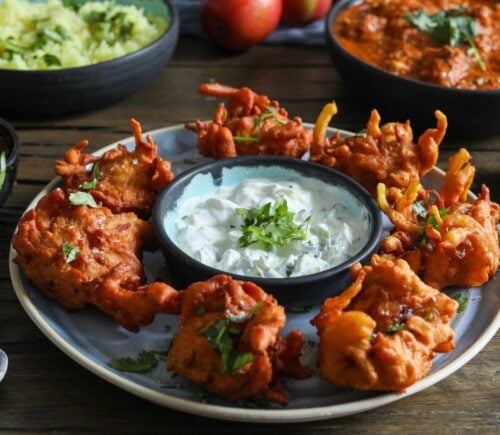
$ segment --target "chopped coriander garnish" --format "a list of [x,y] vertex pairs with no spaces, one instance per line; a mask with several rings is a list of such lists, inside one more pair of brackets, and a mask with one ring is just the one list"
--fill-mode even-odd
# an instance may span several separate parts
[[222,365],[222,372],[232,374],[253,360],[253,355],[250,353],[239,354],[234,348],[233,341],[229,334],[236,332],[229,327],[230,320],[228,319],[217,318],[214,323],[200,331],[201,333],[205,335],[212,346],[221,353]]
[[2,187],[5,181],[6,175],[6,152],[4,151],[3,150],[0,154],[0,188]]
[[391,335],[398,331],[403,330],[405,326],[404,323],[398,323],[389,328],[385,331],[385,334]]
[[232,316],[225,318],[217,318],[214,323],[199,332],[205,335],[212,346],[220,352],[222,361],[222,369],[223,373],[228,373],[232,374],[251,362],[254,356],[250,353],[238,353],[234,348],[233,340],[230,335],[237,335],[240,333],[239,329],[233,328],[229,324],[234,323],[241,324],[251,319],[262,307],[264,302],[260,301],[247,312],[240,315]]
[[119,33],[118,31],[119,36],[118,39],[123,42],[127,40],[130,36],[132,32],[134,25],[135,24],[130,21],[125,19],[123,19],[119,25]]
[[235,141],[244,142],[256,143],[259,142],[260,138],[260,136],[253,136],[255,137],[249,136],[250,137],[242,136],[233,136],[233,140]]
[[[282,246],[295,240],[306,240],[307,227],[305,230],[294,222],[294,213],[288,211],[288,205],[286,200],[281,196],[274,204],[268,203],[261,207],[249,209],[241,208],[236,209],[237,214],[244,217],[244,222],[240,228],[243,234],[238,240],[239,247],[245,247],[259,242],[263,243],[266,249],[270,249],[274,246]],[[304,224],[309,225],[310,217],[305,220]]]
[[73,0],[63,0],[63,6],[68,9],[70,9],[76,12],[78,12],[81,6],[77,1]]
[[66,242],[64,242],[62,246],[62,251],[65,257],[65,261],[67,264],[73,262],[80,251],[81,250],[77,247],[72,246]]
[[[433,215],[432,215],[428,218],[427,223],[427,224],[432,225],[434,229],[439,230],[439,225],[435,216]],[[447,210],[443,208],[444,209],[439,209],[439,213],[440,217],[444,217],[448,214]]]
[[56,56],[48,53],[43,55],[43,59],[46,65],[49,66],[61,66],[61,62],[59,58]]
[[480,67],[484,71],[486,71],[486,66],[480,55],[476,45],[473,40],[479,33],[478,25],[475,18],[466,14],[466,8],[463,6],[439,12],[432,14],[427,14],[422,8],[412,13],[406,15],[406,20],[417,28],[422,32],[428,34],[432,40],[438,43],[446,43],[453,47],[465,44],[469,44],[470,48],[467,53],[474,56]]
[[279,123],[282,125],[286,124],[286,121],[276,116],[276,108],[272,106],[268,106],[266,110],[266,111],[261,114],[255,119],[254,126],[256,127],[260,125],[265,119],[269,118],[273,118]]
[[69,200],[72,205],[78,206],[82,205],[83,206],[88,206],[94,208],[99,208],[93,197],[90,193],[84,192],[74,192],[69,195]]
[[199,306],[196,312],[198,316],[202,316],[206,313],[206,309],[205,306],[201,305],[202,306]]
[[99,162],[96,162],[93,166],[91,175],[91,179],[88,181],[83,182],[80,186],[80,188],[87,190],[94,189],[96,188],[100,174],[100,166]]
[[461,312],[465,311],[468,305],[469,300],[468,296],[461,293],[457,293],[453,298],[459,303],[459,306],[457,310],[457,313],[461,313]]
[[106,12],[104,11],[99,12],[97,11],[92,11],[84,18],[87,23],[92,24],[97,24],[105,21],[106,16]]
[[242,354],[236,354],[232,363],[232,368],[231,372],[233,373],[248,364],[252,362],[254,356],[250,353],[244,353]]
[[140,373],[146,372],[157,366],[159,362],[165,360],[168,351],[142,351],[136,359],[128,357],[120,358],[108,361],[108,365],[113,368],[120,371]]
[[[420,222],[420,224],[422,227],[421,231],[415,236],[415,242],[421,245],[425,245],[430,241],[425,231],[425,225],[431,225],[435,230],[439,231],[440,227],[438,222],[435,216],[431,215],[428,219]],[[419,201],[414,203],[412,207],[415,212],[419,217],[423,218],[427,215],[427,211],[421,203],[423,201]],[[447,209],[443,208],[439,209],[439,213],[440,217],[444,217],[448,215]]]
[[55,29],[54,29],[57,34],[63,39],[61,40],[66,40],[70,38],[70,37],[67,31],[64,27],[60,25],[56,25]]

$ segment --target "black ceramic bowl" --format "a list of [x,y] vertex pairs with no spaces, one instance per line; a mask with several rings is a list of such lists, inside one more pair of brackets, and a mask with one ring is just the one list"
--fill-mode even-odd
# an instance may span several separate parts
[[[376,204],[367,191],[352,179],[341,173],[324,166],[300,160],[281,157],[261,156],[259,157],[241,157],[214,161],[193,168],[174,179],[158,197],[153,212],[153,223],[175,285],[182,288],[193,282],[207,279],[217,274],[226,273],[240,280],[252,281],[277,298],[280,303],[289,306],[296,306],[320,302],[328,296],[340,292],[350,280],[350,267],[357,261],[366,262],[378,245],[382,229],[381,215]],[[196,188],[196,196],[201,189],[209,191],[222,184],[233,185],[242,180],[254,176],[255,168],[258,168],[259,178],[285,171],[287,177],[300,178],[306,177],[318,180],[330,185],[334,185],[346,190],[365,207],[370,220],[368,241],[359,253],[347,261],[330,269],[317,273],[298,277],[282,278],[266,278],[246,276],[222,271],[206,265],[189,256],[176,246],[164,224],[175,213],[175,209],[184,192],[196,176],[209,173],[209,179],[201,181],[199,177],[190,188],[190,192]],[[231,175],[224,174],[222,170],[238,168]],[[203,182],[203,187],[198,186]]]
[[20,144],[16,133],[13,127],[9,123],[2,119],[0,119],[0,157],[4,152],[5,160],[5,169],[2,165],[3,161],[0,160],[0,171],[3,175],[0,175],[0,207],[2,206],[10,193],[14,184],[16,177],[18,163],[20,155]]
[[0,115],[7,114],[40,117],[83,111],[104,106],[120,100],[145,86],[163,69],[170,59],[177,43],[179,31],[179,17],[169,0],[136,1],[138,7],[144,7],[148,14],[148,4],[153,9],[161,10],[165,16],[170,16],[170,24],[165,33],[152,43],[137,51],[116,59],[87,66],[44,71],[25,71],[0,69]]
[[332,28],[338,16],[343,10],[361,2],[357,0],[337,0],[326,18],[326,37],[327,45],[335,66],[345,81],[358,96],[370,105],[380,110],[383,118],[387,119],[402,120],[409,119],[421,129],[430,127],[435,124],[434,111],[438,108],[447,115],[449,123],[449,131],[453,134],[464,134],[468,136],[474,136],[500,133],[500,90],[467,90],[444,87],[395,75],[370,65],[347,52],[335,38]]

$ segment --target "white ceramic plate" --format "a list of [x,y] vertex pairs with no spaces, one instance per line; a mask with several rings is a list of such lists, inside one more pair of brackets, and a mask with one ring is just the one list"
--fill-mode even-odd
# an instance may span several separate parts
[[[452,324],[456,331],[456,350],[436,357],[430,374],[401,394],[370,393],[336,388],[319,378],[316,371],[311,379],[300,381],[288,380],[286,386],[290,401],[287,407],[275,405],[262,409],[249,402],[229,402],[202,395],[198,389],[188,382],[167,372],[163,364],[146,374],[121,373],[106,365],[110,359],[126,356],[136,357],[141,350],[158,350],[167,349],[177,325],[177,316],[158,315],[152,324],[145,327],[137,334],[133,334],[117,325],[111,318],[91,307],[72,313],[66,311],[53,301],[46,297],[31,284],[13,261],[16,255],[11,245],[9,262],[11,279],[18,298],[31,319],[50,340],[64,352],[81,365],[102,378],[129,392],[158,404],[182,411],[210,417],[230,420],[265,423],[296,422],[333,418],[366,411],[406,397],[433,385],[460,368],[482,349],[495,334],[500,325],[500,289],[498,275],[481,288],[468,289],[469,301],[467,309],[453,319]],[[207,160],[197,155],[195,135],[179,125],[150,132],[158,144],[161,157],[171,160],[176,173],[182,172],[194,164]],[[304,357],[306,363],[314,367],[314,355],[317,341],[316,332],[308,322],[317,312],[319,307],[314,307],[310,312],[299,314],[288,314],[285,332],[298,327],[302,329],[308,341]],[[161,269],[164,260],[160,252],[144,255],[144,263],[148,279],[153,280]],[[429,187],[439,187],[443,179],[443,172],[436,168],[423,181]],[[43,195],[52,190],[61,182],[57,177],[37,195],[27,208],[33,208]],[[119,142],[133,148],[132,137]],[[112,144],[96,153],[100,155],[117,144]],[[455,289],[448,292],[452,295],[465,289]],[[165,332],[165,324],[171,325],[171,331]]]

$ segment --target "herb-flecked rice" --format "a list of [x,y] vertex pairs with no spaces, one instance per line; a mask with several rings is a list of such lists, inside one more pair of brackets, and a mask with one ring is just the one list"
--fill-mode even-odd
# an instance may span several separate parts
[[77,67],[93,64],[117,58],[138,50],[159,38],[164,32],[169,24],[164,18],[146,16],[143,10],[134,6],[120,5],[112,1],[91,1],[81,5],[71,1],[50,0],[46,3],[31,3],[21,0],[5,0],[0,6],[0,69],[37,70]]

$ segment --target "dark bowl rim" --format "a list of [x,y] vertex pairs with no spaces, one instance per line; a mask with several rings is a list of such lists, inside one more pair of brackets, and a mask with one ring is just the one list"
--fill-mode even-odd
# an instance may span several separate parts
[[381,68],[376,67],[360,59],[349,52],[337,41],[332,29],[334,22],[342,11],[350,7],[363,2],[365,0],[337,0],[329,11],[325,20],[325,33],[327,41],[339,52],[360,66],[368,69],[372,72],[391,79],[402,84],[409,84],[451,95],[458,95],[462,94],[469,95],[500,96],[500,89],[462,89],[437,85],[432,83],[396,75]]
[[[168,246],[168,249],[174,252],[175,256],[191,267],[197,268],[208,275],[229,274],[235,279],[243,281],[251,281],[264,287],[268,285],[296,285],[301,284],[305,285],[329,278],[348,270],[351,266],[373,252],[379,244],[383,229],[382,216],[378,206],[368,191],[360,184],[350,177],[336,170],[320,164],[304,160],[278,156],[242,156],[232,158],[217,160],[198,165],[182,173],[171,181],[158,196],[153,209],[152,220],[155,231],[160,240],[160,244]],[[312,274],[294,277],[271,278],[237,274],[205,265],[190,256],[180,249],[170,238],[161,222],[162,218],[160,210],[163,202],[173,188],[178,184],[200,173],[212,172],[213,167],[258,166],[258,164],[268,166],[284,166],[302,173],[301,168],[309,167],[316,171],[322,171],[342,180],[352,189],[357,190],[360,195],[360,200],[366,207],[373,219],[373,226],[367,242],[357,254],[337,266]]]
[[19,158],[20,152],[20,142],[17,134],[13,126],[9,122],[2,118],[0,118],[0,126],[6,129],[12,140],[12,145],[10,148],[8,157],[6,161],[6,168],[10,167],[16,163]]
[[33,77],[52,76],[66,73],[91,71],[91,69],[104,68],[115,66],[131,61],[149,51],[154,49],[168,39],[177,33],[179,18],[176,9],[170,0],[159,0],[165,3],[169,10],[171,18],[170,24],[159,37],[145,46],[135,51],[116,58],[93,64],[74,67],[62,68],[47,70],[18,70],[14,69],[0,68],[0,75],[14,75],[14,74]]

